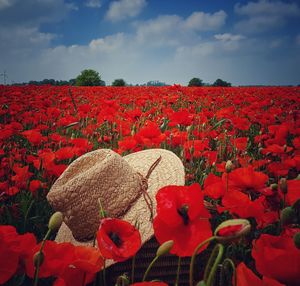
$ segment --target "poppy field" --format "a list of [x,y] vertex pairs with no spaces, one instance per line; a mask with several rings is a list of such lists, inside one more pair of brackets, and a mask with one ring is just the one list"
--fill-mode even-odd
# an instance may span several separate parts
[[[153,220],[154,233],[160,247],[153,263],[161,256],[169,253],[178,257],[191,257],[190,285],[285,286],[299,286],[300,273],[300,87],[184,87],[177,85],[162,87],[102,87],[38,86],[28,85],[24,86],[0,86],[0,285],[51,285],[60,286],[105,285],[105,259],[123,261],[134,256],[141,246],[138,229],[124,221],[114,218],[103,217],[96,237],[99,247],[75,246],[69,243],[55,243],[54,238],[62,218],[50,206],[46,198],[47,193],[55,181],[76,158],[92,150],[107,148],[124,155],[150,148],[160,148],[172,151],[182,160],[185,168],[186,186],[167,186],[157,192],[157,213]],[[147,275],[151,270],[151,264],[145,272],[143,281],[135,281],[131,275],[119,277],[116,285],[180,285],[180,267],[172,284],[161,281],[147,281]],[[204,251],[210,259],[202,262],[203,269],[198,269],[193,260]],[[200,281],[193,281],[194,272],[204,272]]]

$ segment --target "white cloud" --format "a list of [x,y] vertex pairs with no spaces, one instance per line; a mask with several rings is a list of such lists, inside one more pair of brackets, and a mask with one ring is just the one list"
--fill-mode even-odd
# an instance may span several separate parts
[[201,12],[195,12],[186,19],[184,25],[189,29],[191,29],[199,31],[209,31],[217,29],[224,25],[227,15],[223,10],[221,10],[213,14]]
[[280,1],[261,0],[257,2],[250,2],[244,5],[242,5],[239,3],[235,5],[234,9],[237,14],[242,17],[246,17],[246,19],[243,19],[236,24],[236,28],[241,31],[245,32],[254,33],[264,32],[273,29],[277,27],[284,26],[288,21],[291,18],[300,16],[300,10],[299,6],[295,3],[287,3]]
[[65,4],[68,9],[71,10],[78,11],[79,10],[78,6],[74,3],[67,3]]
[[219,41],[220,45],[222,46],[224,50],[231,51],[232,51],[236,50],[240,48],[240,41],[245,39],[245,36],[238,34],[225,33],[223,34],[218,34],[214,35],[214,38]]
[[123,20],[127,18],[132,18],[138,15],[147,4],[146,0],[121,0],[117,1],[114,1],[110,4],[109,9],[106,15],[106,18],[111,21],[115,22]]
[[162,15],[154,19],[136,23],[137,37],[138,42],[142,43],[147,42],[149,45],[156,46],[166,45],[171,46],[177,46],[186,43],[194,43],[200,40],[201,36],[200,32],[209,31],[213,31],[221,27],[225,24],[225,20],[227,16],[225,12],[221,10],[213,14],[201,12],[195,12],[186,18],[185,19],[177,15]]
[[149,45],[159,46],[162,45],[168,45],[172,46],[177,45],[180,43],[182,36],[182,18],[176,15],[164,15],[150,20],[136,23],[136,29],[137,27],[136,35],[138,43],[143,43],[148,42]]
[[100,0],[88,0],[85,2],[85,6],[92,8],[99,8],[101,7],[101,3]]
[[89,44],[89,47],[92,51],[97,52],[108,52],[108,53],[118,50],[116,49],[121,49],[122,47],[125,43],[125,37],[123,33],[118,33],[118,34],[107,36],[106,37],[92,40]]
[[241,40],[245,38],[245,36],[238,34],[235,35],[230,33],[225,33],[223,34],[218,34],[214,35],[215,39],[225,42],[232,41],[237,41]]
[[[270,53],[270,46],[277,47],[276,38],[262,38],[256,39],[241,32],[228,31],[224,34],[223,29],[227,16],[224,11],[218,11],[214,13],[195,12],[185,18],[178,15],[163,15],[147,21],[140,21],[131,26],[133,30],[129,33],[117,33],[93,39],[89,43],[81,45],[68,45],[53,46],[53,34],[42,33],[39,28],[42,23],[52,21],[60,21],[65,12],[59,15],[54,14],[55,9],[50,9],[50,1],[55,6],[69,11],[62,0],[44,0],[39,13],[32,11],[31,18],[23,18],[20,25],[2,26],[1,23],[10,20],[1,18],[5,13],[0,14],[0,52],[1,68],[7,70],[9,81],[19,82],[33,80],[41,80],[45,78],[66,79],[75,78],[84,68],[91,68],[97,70],[108,85],[116,78],[123,78],[129,83],[144,83],[150,80],[160,80],[171,84],[176,83],[186,84],[191,78],[196,76],[201,78],[206,82],[214,82],[218,77],[236,84],[286,84],[298,82],[300,62],[300,55],[295,50],[295,40],[300,43],[300,34],[293,42],[294,46],[290,49],[285,38],[279,42],[285,50],[284,55],[281,49],[273,49],[277,54]],[[51,13],[43,14],[42,7],[47,8]],[[26,0],[38,3],[37,0]]]

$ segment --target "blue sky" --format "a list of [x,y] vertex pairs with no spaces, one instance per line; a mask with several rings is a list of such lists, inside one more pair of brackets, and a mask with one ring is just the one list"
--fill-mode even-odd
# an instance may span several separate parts
[[171,84],[177,83],[186,85],[191,78],[198,77],[209,83],[221,78],[237,85],[277,85],[300,84],[300,2],[295,0],[242,0],[238,1],[224,0],[110,0],[0,0],[0,74],[5,70],[8,76],[8,83],[36,80],[41,80],[45,78],[68,79],[76,77],[83,69],[90,68],[97,70],[108,85],[116,78],[123,78],[128,84],[144,83],[151,80],[158,80]]

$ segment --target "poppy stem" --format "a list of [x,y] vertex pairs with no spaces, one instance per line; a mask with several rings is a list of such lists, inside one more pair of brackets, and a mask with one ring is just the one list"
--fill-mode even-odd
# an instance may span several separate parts
[[105,266],[106,261],[104,258],[104,264],[102,274],[103,272],[103,282],[104,286],[106,286],[106,264]]
[[142,283],[143,282],[145,281],[148,274],[152,267],[159,257],[160,256],[155,256],[154,258],[149,265],[143,277]]
[[24,228],[24,233],[26,232],[26,228],[28,216],[32,208],[34,203],[34,199],[31,200],[33,201],[31,201],[29,206],[26,211],[26,213],[24,219],[23,230]]
[[35,268],[34,279],[33,286],[37,286],[38,284],[39,276],[38,278],[40,266],[42,263],[41,258],[39,258],[43,255],[43,251],[46,240],[47,240],[51,233],[51,229],[48,229],[48,230],[44,238],[43,239],[40,249],[38,253],[39,253],[38,262]]
[[173,285],[178,286],[179,284],[179,277],[181,265],[181,258],[179,255],[178,260],[178,264],[177,268],[176,277],[175,284]]
[[131,284],[135,283],[134,282],[135,268],[135,262],[136,256],[134,255],[132,259],[132,263],[131,276]]
[[226,271],[229,265],[232,270],[233,282],[233,286],[236,286],[237,284],[236,268],[234,262],[229,258],[225,258],[223,262],[221,272],[220,285],[223,286],[227,285],[228,280],[224,282],[224,277],[227,277],[227,275]]
[[213,286],[213,283],[215,278],[215,274],[217,270],[217,268],[222,258],[224,250],[224,246],[221,244],[217,244],[214,248],[206,266],[204,274],[204,280],[207,286]]
[[214,236],[212,236],[199,244],[194,251],[193,255],[192,256],[190,265],[189,274],[189,286],[193,286],[193,275],[195,260],[198,253],[200,249],[211,241],[216,239],[216,237]]

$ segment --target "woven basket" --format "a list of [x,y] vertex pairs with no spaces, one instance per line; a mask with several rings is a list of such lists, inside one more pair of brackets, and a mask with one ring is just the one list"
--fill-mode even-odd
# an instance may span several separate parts
[[[159,258],[151,269],[147,277],[147,281],[156,280],[160,280],[170,285],[174,285],[176,277],[177,268],[178,262],[178,256],[168,254]],[[155,256],[157,249],[159,245],[155,238],[153,238],[144,244],[140,251],[136,254],[135,263],[135,267],[134,282],[141,282],[144,274],[148,266],[152,260]],[[125,273],[131,280],[132,259],[131,259],[124,262],[115,264],[107,269],[107,279],[108,285],[115,285],[117,277]],[[179,280],[179,285],[189,285],[189,277],[190,257],[181,259],[181,264]],[[200,273],[194,273],[197,280],[197,277]]]

